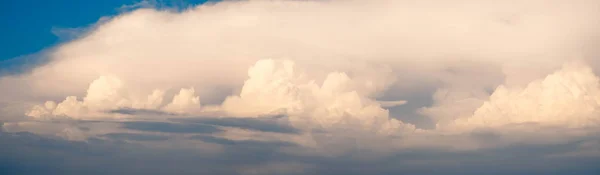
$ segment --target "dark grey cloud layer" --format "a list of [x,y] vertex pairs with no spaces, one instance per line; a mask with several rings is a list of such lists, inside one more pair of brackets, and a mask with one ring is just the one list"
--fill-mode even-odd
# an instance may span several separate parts
[[[560,175],[564,174],[595,175],[600,171],[600,157],[589,156],[567,157],[552,157],[547,155],[560,154],[575,150],[586,141],[600,141],[598,138],[553,145],[532,145],[516,144],[501,148],[470,151],[451,152],[427,149],[412,149],[377,158],[364,158],[359,151],[334,157],[293,155],[281,151],[282,148],[300,148],[296,145],[284,142],[250,141],[236,141],[214,136],[198,135],[189,139],[224,145],[224,151],[217,153],[194,149],[174,149],[156,148],[130,142],[124,142],[114,139],[127,139],[164,142],[163,137],[151,137],[145,135],[117,133],[104,135],[112,139],[92,138],[84,142],[49,138],[26,132],[12,133],[0,132],[0,174],[167,174],[245,174],[248,167],[267,168],[267,170],[254,172],[266,172],[266,174],[304,174],[351,175],[366,174],[373,175],[396,174],[437,174],[454,175],[497,174]],[[285,172],[270,170],[265,165],[274,164],[282,167],[286,163],[296,163],[307,166]]]
[[166,136],[155,135],[145,134],[125,133],[109,133],[102,136],[112,139],[119,140],[125,140],[144,141],[161,141],[166,140],[169,138]]
[[226,168],[224,163],[210,163],[212,159],[197,153],[184,150],[162,150],[150,149],[142,145],[120,142],[116,142],[100,139],[92,139],[85,142],[68,141],[43,137],[29,133],[1,133],[0,138],[1,142],[0,170],[0,174],[122,174],[205,174],[209,173],[228,174],[234,174],[236,173]]

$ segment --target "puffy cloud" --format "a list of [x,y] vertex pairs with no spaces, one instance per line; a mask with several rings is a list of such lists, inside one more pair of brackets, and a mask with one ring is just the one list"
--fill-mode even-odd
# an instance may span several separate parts
[[[156,89],[146,98],[140,98],[132,93],[131,90],[127,89],[120,79],[110,76],[102,76],[91,83],[83,100],[78,100],[77,96],[69,96],[64,100],[58,104],[53,101],[48,101],[43,105],[35,105],[25,115],[39,119],[51,119],[57,117],[67,117],[80,119],[99,118],[111,118],[120,116],[112,114],[106,112],[123,108],[146,109],[153,109],[158,110],[163,105],[164,91]],[[168,112],[181,113],[187,113],[200,108],[200,101],[198,96],[194,96],[194,88],[187,89],[183,88],[179,93],[173,97],[173,101],[161,109]]]
[[169,112],[180,113],[185,113],[195,111],[197,112],[200,108],[200,100],[198,96],[195,96],[195,92],[194,88],[190,88],[188,89],[184,88],[180,90],[179,94],[175,95],[173,98],[172,102],[164,107],[164,111],[165,110]]
[[294,113],[302,111],[300,101],[300,91],[309,89],[301,89],[302,84],[298,85],[300,81],[298,77],[294,77],[294,63],[290,61],[285,61],[279,62],[272,60],[260,60],[248,70],[249,79],[245,81],[244,85],[239,96],[228,97],[223,103],[224,110],[233,115],[240,116],[246,115],[249,116],[256,116],[276,112],[281,109],[285,109],[285,112]]
[[124,98],[125,95],[123,91],[123,83],[117,78],[113,77],[101,76],[96,80],[91,83],[87,91],[87,95],[83,100],[86,104],[87,107],[93,110],[105,110],[110,109],[116,107],[121,107],[126,106],[132,104],[129,100]]
[[[327,75],[322,83],[308,77],[289,60],[268,60],[259,60],[248,72],[249,79],[244,84],[239,96],[227,97],[222,106],[225,112],[235,116],[257,116],[273,114],[283,114],[288,116],[292,124],[302,127],[314,127],[328,129],[339,127],[344,128],[355,126],[368,131],[383,132],[390,134],[403,132],[400,128],[415,128],[389,117],[389,112],[382,108],[381,103],[368,96],[376,91],[369,90],[364,91],[365,85],[370,86],[385,83],[369,81],[364,83],[364,79],[355,80],[342,72],[332,72]],[[383,103],[387,105],[400,105],[403,101]]]
[[[59,103],[55,109],[52,109],[52,115],[59,116],[81,117],[84,117],[81,115],[87,114],[87,108],[85,108],[84,103],[85,102],[78,101],[76,96],[68,96],[63,102]],[[32,116],[38,118],[41,116]]]
[[146,109],[156,109],[160,107],[162,105],[165,93],[164,91],[160,90],[154,90],[153,89],[152,94],[148,95],[146,103],[138,103],[140,102],[136,103],[133,104],[133,108],[134,108],[141,109],[139,108]]
[[525,87],[509,87],[502,85],[495,90],[488,100],[475,110],[472,116],[457,119],[454,124],[458,126],[471,127],[498,127],[510,124],[520,124],[535,123],[545,125],[558,126],[574,128],[598,126],[600,119],[598,116],[600,105],[600,88],[599,83],[600,79],[594,74],[591,68],[582,63],[567,63],[559,70],[542,79],[536,80],[530,83]]
[[[384,134],[401,134],[405,131],[415,130],[414,126],[410,125],[389,117],[389,112],[382,107],[402,105],[406,101],[385,101],[381,102],[373,99],[372,95],[384,90],[388,83],[379,81],[393,81],[384,68],[380,71],[366,70],[369,74],[362,74],[356,72],[359,78],[355,79],[344,72],[330,72],[321,83],[304,73],[293,61],[267,59],[257,61],[255,65],[249,68],[248,77],[243,86],[239,96],[230,96],[223,103],[220,108],[213,109],[209,106],[205,109],[201,108],[200,97],[195,95],[195,88],[182,88],[173,98],[171,102],[163,106],[164,91],[155,90],[145,98],[136,98],[121,80],[115,77],[107,76],[102,76],[91,83],[83,100],[79,101],[76,96],[70,96],[60,103],[49,101],[44,105],[36,105],[26,114],[39,119],[43,119],[61,116],[83,119],[98,117],[123,117],[115,113],[108,113],[108,111],[125,108],[162,110],[166,112],[182,114],[221,111],[230,116],[245,117],[258,117],[268,115],[287,115],[292,124],[303,128],[340,129],[357,127],[361,130]],[[374,77],[388,77],[368,79],[363,75],[370,75]]]

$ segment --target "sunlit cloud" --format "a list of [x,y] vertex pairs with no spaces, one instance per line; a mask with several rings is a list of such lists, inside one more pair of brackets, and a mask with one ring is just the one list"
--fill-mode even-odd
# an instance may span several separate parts
[[[146,2],[126,8],[122,14],[105,18],[91,27],[80,29],[75,37],[43,53],[47,60],[17,73],[0,76],[0,119],[3,123],[0,139],[14,142],[43,137],[45,142],[80,145],[101,150],[116,147],[117,152],[125,152],[132,147],[144,148],[141,153],[123,156],[125,160],[147,156],[148,161],[161,160],[160,156],[144,155],[152,151],[169,150],[177,153],[165,155],[193,160],[178,151],[197,156],[203,163],[210,159],[223,164],[201,173],[250,174],[389,174],[396,172],[423,174],[444,174],[423,171],[434,165],[453,174],[486,172],[485,169],[471,167],[461,171],[451,166],[453,161],[487,167],[506,160],[522,163],[535,162],[535,167],[502,164],[497,172],[551,172],[537,160],[546,160],[560,168],[576,167],[585,172],[595,170],[585,165],[568,164],[569,160],[579,160],[589,163],[598,163],[600,91],[597,60],[599,55],[589,50],[599,46],[589,40],[598,36],[600,2],[590,0],[560,1],[491,1],[387,1],[323,1],[251,0],[216,2],[173,11],[153,7]],[[434,127],[426,127],[414,120],[429,119]],[[531,149],[531,159],[518,156]],[[492,156],[488,162],[478,160],[487,155]],[[219,167],[232,164],[233,170]],[[428,97],[422,99],[396,97]],[[24,131],[35,135],[25,136]]]

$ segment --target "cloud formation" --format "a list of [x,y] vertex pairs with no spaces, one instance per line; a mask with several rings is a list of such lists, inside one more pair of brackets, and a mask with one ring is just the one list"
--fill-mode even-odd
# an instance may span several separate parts
[[345,73],[341,72],[333,72],[328,74],[320,85],[313,79],[306,77],[304,73],[298,70],[292,61],[261,60],[248,70],[249,79],[245,81],[239,96],[228,97],[223,103],[223,107],[226,113],[235,116],[255,116],[279,114],[287,115],[292,124],[302,127],[332,128],[338,126],[348,125],[373,131],[391,133],[400,131],[391,131],[396,129],[405,127],[414,129],[414,126],[405,125],[401,122],[389,117],[388,111],[382,108],[380,103],[372,99],[370,95],[376,93],[378,89],[385,90],[381,86],[387,82],[376,82],[377,79],[367,80],[354,80]]
[[[140,120],[140,114],[114,112],[128,109],[135,111],[156,111],[151,114],[160,117],[166,114],[194,116],[209,115],[240,118],[284,115],[290,125],[313,134],[324,131],[339,134],[352,130],[386,136],[425,133],[443,133],[443,130],[421,130],[418,126],[401,121],[403,113],[390,114],[389,109],[408,102],[401,99],[390,99],[385,96],[391,93],[408,94],[426,86],[437,89],[432,96],[433,104],[413,109],[425,117],[429,117],[440,127],[462,125],[466,128],[489,127],[530,122],[546,123],[550,122],[581,126],[594,123],[595,76],[591,68],[565,68],[543,80],[539,80],[573,58],[587,60],[576,46],[586,44],[584,38],[592,35],[598,24],[590,21],[595,13],[592,1],[580,0],[567,5],[554,1],[541,5],[540,1],[491,3],[487,1],[456,3],[429,1],[416,3],[380,0],[367,3],[359,1],[260,1],[222,2],[198,6],[181,12],[176,12],[146,8],[107,18],[79,38],[59,46],[50,54],[48,63],[35,68],[29,73],[1,77],[0,84],[6,88],[1,93],[25,106],[37,102],[25,114],[36,119],[53,120],[63,118],[90,120],[97,119],[117,119]],[[25,93],[11,93],[18,87],[26,87]],[[322,17],[315,19],[305,15],[309,11]],[[54,99],[41,104],[39,98]],[[464,9],[456,11],[442,10],[451,8]],[[539,64],[533,69],[531,63]]]
[[[298,64],[310,65],[312,73],[322,72],[329,73],[329,69],[345,72],[358,68],[363,64],[386,64],[392,68],[406,86],[415,86],[412,81],[416,77],[422,81],[435,82],[448,65],[466,60],[480,63],[521,65],[525,62],[541,63],[535,68],[549,70],[563,63],[597,27],[593,21],[595,1],[580,0],[567,4],[556,1],[549,2],[533,0],[525,2],[465,1],[461,3],[430,1],[419,2],[378,0],[373,2],[353,1],[334,1],[330,2],[308,1],[258,1],[225,2],[199,6],[179,13],[149,9],[141,9],[110,18],[80,38],[62,45],[50,54],[50,63],[38,67],[29,74],[10,78],[3,77],[2,86],[27,85],[27,94],[18,94],[20,99],[32,100],[33,96],[55,98],[84,93],[88,84],[102,75],[114,75],[122,81],[148,92],[157,89],[192,87],[209,103],[218,103],[243,83],[248,68],[260,59],[288,57]],[[528,63],[522,68],[533,68]],[[370,79],[378,78],[374,76],[364,76]],[[227,92],[219,92],[228,86]],[[443,9],[462,9],[449,11]]]
[[[482,0],[436,1],[375,0],[323,1],[251,0],[247,1],[226,1],[202,5],[181,11],[173,11],[144,8],[106,18],[75,39],[59,45],[43,56],[50,58],[28,71],[0,76],[0,109],[3,132],[27,132],[89,143],[96,139],[105,139],[149,146],[190,149],[235,155],[253,155],[264,160],[260,166],[239,163],[243,173],[256,174],[302,169],[328,174],[347,174],[354,171],[332,170],[317,166],[321,163],[341,167],[363,167],[375,173],[390,174],[395,164],[380,163],[380,167],[364,167],[364,161],[382,162],[399,159],[403,169],[422,162],[397,158],[402,156],[417,157],[410,152],[426,157],[423,161],[445,166],[457,156],[466,162],[469,154],[485,155],[487,151],[512,151],[515,144],[569,147],[569,155],[596,151],[600,101],[598,54],[589,51],[599,46],[590,40],[597,39],[600,19],[599,0],[575,0],[568,3],[559,0],[503,1]],[[429,118],[435,128],[426,128],[405,118]],[[449,157],[442,159],[429,158],[428,151]],[[565,153],[552,149],[534,156]],[[276,161],[285,158],[296,160],[282,163]],[[431,99],[404,98],[426,96]],[[240,149],[251,144],[254,149]],[[273,153],[281,157],[268,157]]]
[[38,119],[46,119],[54,117],[67,117],[81,119],[87,119],[100,117],[105,118],[109,118],[120,117],[117,115],[107,116],[109,111],[127,108],[153,110],[162,110],[166,112],[179,113],[188,113],[200,108],[200,101],[198,96],[195,96],[194,88],[183,88],[174,96],[172,101],[163,107],[163,99],[166,92],[156,89],[144,99],[143,96],[135,96],[134,91],[126,89],[124,84],[119,78],[108,76],[101,76],[91,83],[83,100],[78,100],[77,96],[69,96],[63,101],[59,103],[52,101],[45,102],[44,105],[37,105],[25,114]]
[[536,123],[550,125],[555,125],[574,128],[597,126],[600,119],[598,114],[600,106],[600,79],[593,72],[591,68],[582,63],[569,63],[564,65],[561,69],[541,79],[533,81],[523,88],[519,87],[507,87],[503,85],[499,86],[491,95],[488,101],[484,102],[480,107],[476,109],[472,116],[465,118],[457,119],[456,124],[461,125],[476,126],[497,127],[509,124]]

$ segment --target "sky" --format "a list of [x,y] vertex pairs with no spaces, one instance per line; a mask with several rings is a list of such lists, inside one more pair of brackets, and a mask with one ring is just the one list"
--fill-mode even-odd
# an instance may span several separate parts
[[486,0],[375,0],[371,1],[353,0],[304,1],[286,0],[202,1],[137,1],[121,0],[95,1],[24,1],[1,2],[0,84],[0,174],[309,174],[313,175],[384,174],[466,175],[471,174],[568,174],[594,175],[600,173],[600,53],[600,2],[592,0],[563,1],[559,0],[504,1]]
[[[78,0],[60,0],[54,1],[32,0],[11,0],[1,2],[1,11],[0,22],[5,26],[0,29],[1,36],[3,40],[1,47],[4,48],[0,54],[0,60],[7,60],[21,56],[38,52],[42,50],[50,48],[70,38],[67,34],[60,33],[61,29],[68,31],[68,29],[84,28],[97,22],[100,18],[110,16],[116,15],[123,11],[128,10],[127,7],[144,1],[134,0],[110,0],[94,2],[90,2]],[[206,0],[163,0],[161,1],[145,1],[149,4],[155,4],[165,7],[186,7],[191,5],[202,4]]]

